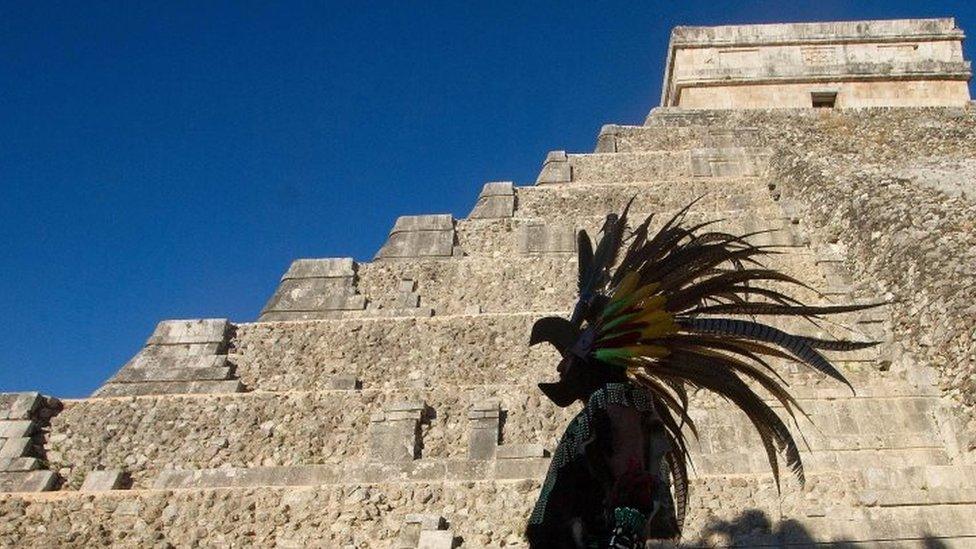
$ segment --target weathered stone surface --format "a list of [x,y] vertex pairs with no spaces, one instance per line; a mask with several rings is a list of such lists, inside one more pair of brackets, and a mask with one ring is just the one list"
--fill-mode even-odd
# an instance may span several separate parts
[[32,420],[23,419],[25,420],[12,420],[0,421],[0,439],[6,438],[29,437],[36,430],[37,426]]
[[193,320],[173,320],[160,322],[142,350],[93,395],[101,397],[183,393],[236,392],[243,390],[243,385],[234,378],[234,366],[228,362],[226,355],[234,326],[225,319],[197,319]]
[[554,223],[550,224],[527,223],[520,226],[518,235],[519,241],[519,251],[524,254],[539,253],[571,253],[576,251],[576,239],[575,230],[572,225]]
[[536,185],[570,183],[573,179],[572,167],[569,162],[568,156],[565,151],[552,151],[547,154],[542,167],[542,169],[536,181]]
[[494,458],[500,435],[500,409],[497,401],[483,401],[474,404],[468,414],[469,424],[468,447],[468,458],[474,460],[485,460]]
[[512,182],[490,182],[485,184],[479,196],[475,206],[469,215],[468,219],[484,219],[509,218],[514,215],[516,204],[516,193]]
[[80,488],[81,492],[98,492],[116,490],[124,488],[126,477],[123,471],[117,470],[103,470],[101,471],[93,471],[89,472]]
[[191,319],[189,320],[166,320],[158,323],[153,333],[147,341],[147,345],[184,345],[218,343],[224,343],[227,339],[232,325],[225,319]]
[[951,19],[912,19],[903,20],[698,27],[677,27],[673,31],[669,48],[661,101],[661,106],[678,106],[688,109],[757,109],[813,107],[812,94],[830,92],[835,97],[830,107],[903,106],[965,106],[970,98],[966,83],[972,74],[969,63],[962,60],[961,49],[962,32]]
[[447,530],[423,530],[420,532],[417,549],[451,549],[455,547],[455,537],[453,531]]
[[96,396],[103,397],[137,396],[171,394],[209,394],[234,393],[243,391],[244,387],[240,380],[234,379],[226,380],[176,381],[150,381],[135,383],[109,383],[99,389]]
[[358,294],[357,283],[358,264],[351,258],[325,258],[323,259],[300,259],[293,262],[283,277],[280,284],[263,309],[260,320],[264,321],[295,318],[327,318],[335,316],[343,311],[362,311],[366,306],[365,296]]
[[30,419],[35,410],[43,404],[43,398],[36,392],[24,392],[22,393],[0,393],[0,420],[19,420]]
[[398,218],[386,242],[376,255],[376,259],[399,258],[435,257],[452,257],[455,239],[454,219],[450,214],[437,214],[435,215],[405,216]]
[[[599,139],[599,154],[554,156],[551,177],[569,184],[520,188],[515,216],[446,223],[435,219],[402,222],[397,233],[455,233],[451,259],[414,257],[357,265],[344,261],[292,265],[281,287],[309,279],[308,295],[358,296],[355,310],[273,312],[284,321],[241,324],[226,341],[153,345],[132,362],[140,368],[212,360],[221,344],[251,392],[238,395],[151,396],[76,401],[32,436],[46,457],[0,459],[0,468],[53,466],[64,479],[64,492],[55,496],[0,496],[0,546],[170,545],[393,547],[404,530],[412,513],[444,516],[467,547],[517,546],[552,448],[577,408],[558,409],[541,398],[534,383],[551,378],[557,356],[551,349],[527,348],[526,337],[535,318],[571,308],[575,290],[575,237],[526,236],[522,226],[598,229],[605,213],[618,210],[634,195],[633,214],[657,213],[661,221],[703,193],[688,222],[726,218],[714,227],[737,232],[779,228],[755,241],[793,247],[769,262],[839,301],[900,298],[892,307],[839,319],[856,335],[883,340],[882,348],[852,353],[839,362],[859,393],[790,367],[783,369],[793,391],[817,428],[803,427],[807,485],[802,488],[786,475],[778,492],[749,420],[703,392],[691,397],[702,440],[692,448],[698,475],[692,482],[686,539],[690,545],[808,546],[833,540],[868,547],[902,547],[934,542],[964,546],[975,537],[976,495],[971,465],[973,389],[973,207],[968,185],[976,136],[976,112],[959,109],[892,109],[838,112],[772,112],[658,111],[643,128],[618,126]],[[73,494],[90,470],[131,470],[136,491]],[[816,334],[820,329],[784,321],[782,328]],[[476,423],[486,423],[484,445],[473,443]],[[422,305],[435,318],[407,318]],[[824,302],[814,291],[800,290],[805,301]]]
[[57,476],[53,471],[37,470],[26,472],[0,472],[0,493],[7,492],[38,492],[52,490],[56,484]]
[[35,457],[2,457],[0,460],[0,471],[16,472],[19,471],[32,471],[41,468],[42,465],[39,459]]

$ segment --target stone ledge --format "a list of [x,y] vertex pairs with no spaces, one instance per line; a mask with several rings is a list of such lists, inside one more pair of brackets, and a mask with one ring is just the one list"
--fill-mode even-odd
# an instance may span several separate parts
[[205,381],[157,381],[137,383],[109,383],[100,388],[94,396],[101,397],[142,396],[174,394],[189,394],[234,393],[242,392],[244,388],[241,380],[233,380]]

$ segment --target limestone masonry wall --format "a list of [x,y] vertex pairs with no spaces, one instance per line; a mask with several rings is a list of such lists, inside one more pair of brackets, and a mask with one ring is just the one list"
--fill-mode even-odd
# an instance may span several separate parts
[[895,337],[894,368],[912,368],[914,364],[930,364],[939,371],[942,390],[965,408],[960,413],[967,450],[976,450],[976,233],[976,171],[970,169],[976,157],[976,108],[950,109],[875,109],[832,111],[705,112],[701,117],[715,123],[761,128],[762,141],[776,151],[771,164],[770,179],[801,207],[803,218],[822,242],[837,242],[846,248],[849,268],[864,295],[881,295],[899,300],[890,307]]

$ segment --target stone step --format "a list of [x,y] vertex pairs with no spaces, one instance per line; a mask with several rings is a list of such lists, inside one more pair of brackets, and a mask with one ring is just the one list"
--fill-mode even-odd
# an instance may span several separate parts
[[[239,467],[330,463],[385,455],[384,447],[372,445],[379,433],[375,415],[403,403],[415,403],[420,426],[392,432],[392,450],[413,445],[417,456],[433,459],[454,459],[469,455],[475,423],[468,417],[477,404],[490,402],[504,413],[504,422],[497,418],[494,424],[504,445],[539,444],[552,450],[576,408],[558,409],[543,399],[534,385],[456,387],[453,391],[430,389],[364,390],[193,396],[161,396],[73,401],[53,420],[46,452],[50,467],[66,479],[68,487],[77,487],[90,470],[118,469],[130,472],[135,486],[146,486],[149,469]],[[801,403],[817,427],[800,424],[814,456],[824,454],[820,462],[842,468],[846,458],[838,453],[855,453],[886,462],[904,458],[905,450],[939,450],[944,446],[933,426],[940,401],[933,397],[890,397],[805,400]],[[766,471],[757,436],[743,414],[734,411],[712,398],[692,403],[701,436],[694,449],[704,455],[714,454],[712,471],[743,470],[744,464]],[[934,462],[912,461],[915,466]]]
[[572,219],[589,216],[600,216],[619,211],[630,199],[634,198],[633,210],[643,212],[656,212],[656,216],[666,219],[674,212],[696,200],[693,210],[711,215],[715,212],[764,206],[772,203],[771,191],[767,182],[759,178],[693,178],[662,181],[650,181],[613,184],[576,183],[564,185],[540,185],[514,188],[518,203],[513,216],[520,218]]
[[[133,396],[168,394],[213,394],[241,392],[244,387],[240,380],[236,379],[228,380],[203,380],[181,381],[149,381],[137,383],[113,383],[105,385],[98,391],[97,397],[110,397]],[[176,371],[166,373],[185,377],[182,371]],[[230,369],[224,368],[224,376]]]
[[[500,481],[414,482],[202,489],[112,491],[91,494],[75,492],[0,496],[0,515],[5,517],[0,544],[10,547],[28,541],[35,546],[122,544],[141,546],[163,542],[178,546],[217,544],[224,546],[392,546],[411,516],[423,513],[441,516],[466,547],[522,546],[524,526],[541,484],[536,480]],[[963,547],[976,538],[976,526],[970,519],[976,511],[975,505],[940,505],[898,508],[864,507],[843,503],[825,508],[818,502],[848,498],[843,482],[826,477],[808,492],[798,493],[787,487],[780,499],[771,483],[755,484],[745,479],[731,479],[718,485],[695,484],[682,547],[763,546],[824,546],[888,547]]]
[[[457,250],[465,256],[504,257],[514,255],[561,253],[571,255],[576,252],[576,236],[579,230],[586,230],[592,239],[597,236],[606,218],[606,213],[620,212],[628,199],[624,199],[618,206],[595,215],[578,217],[568,214],[552,218],[518,218],[502,220],[457,221]],[[715,222],[708,228],[733,234],[744,234],[759,231],[774,231],[752,236],[749,241],[756,245],[803,246],[810,241],[775,202],[769,201],[766,205],[749,208],[707,212],[695,211],[686,216],[688,225],[704,222]],[[676,211],[656,212],[650,228],[651,234],[671,218]],[[633,225],[642,221],[651,212],[631,209]]]
[[575,182],[603,183],[619,183],[662,180],[691,177],[755,177],[764,175],[771,154],[767,149],[754,147],[731,147],[727,148],[705,148],[681,151],[629,152],[582,154],[567,154],[563,151],[553,151],[548,153],[536,182],[538,185],[563,184]]
[[[516,380],[544,381],[553,374],[559,355],[548,345],[527,346],[532,324],[539,318],[561,312],[440,316],[428,318],[387,318],[239,324],[230,357],[242,382],[251,390],[283,391],[329,389],[337,375],[357,378],[365,389],[394,388],[409,384],[420,386],[483,385],[507,384]],[[853,352],[829,354],[846,373],[854,375],[879,369],[877,350],[871,348]],[[821,377],[805,368],[784,364],[781,370],[800,386],[817,382],[824,398],[843,397],[849,389],[833,382],[819,383]],[[812,334],[820,333],[802,320],[776,323],[785,329]],[[856,377],[851,380],[865,396],[877,395]],[[830,327],[833,336],[863,337]]]
[[762,146],[760,130],[754,127],[723,127],[704,125],[691,125],[676,127],[635,126],[609,124],[603,126],[598,136],[595,153],[667,151],[690,150],[704,148],[754,147]]

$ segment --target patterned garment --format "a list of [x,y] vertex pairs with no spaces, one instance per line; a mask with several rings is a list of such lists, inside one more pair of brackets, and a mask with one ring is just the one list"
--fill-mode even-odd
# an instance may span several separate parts
[[[567,516],[567,503],[563,500],[554,501],[554,493],[560,490],[560,483],[564,483],[560,497],[593,498],[596,494],[588,493],[587,486],[599,493],[600,505],[580,510],[578,520],[571,522],[579,528],[576,538],[581,547],[617,548],[642,547],[650,518],[636,509],[621,507],[609,510],[603,508],[602,503],[607,497],[607,483],[597,481],[607,452],[611,448],[608,407],[614,405],[633,409],[639,412],[645,427],[646,462],[657,471],[653,492],[650,496],[654,516],[663,518],[675,516],[667,474],[662,461],[663,454],[671,449],[654,432],[659,422],[649,393],[628,383],[610,383],[595,391],[582,409],[569,424],[553,455],[547,475],[529,522],[528,533],[533,547],[549,547],[572,546],[556,542],[550,533],[572,529],[571,525],[563,523]],[[669,537],[674,534],[669,531],[657,537]]]

